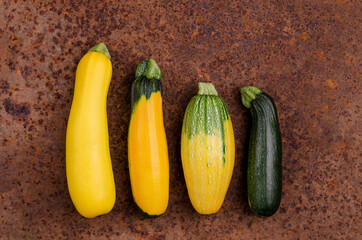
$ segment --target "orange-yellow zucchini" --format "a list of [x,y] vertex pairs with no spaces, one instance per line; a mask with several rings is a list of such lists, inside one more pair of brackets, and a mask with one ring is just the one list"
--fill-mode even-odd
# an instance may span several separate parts
[[168,151],[165,131],[163,122],[162,99],[162,95],[161,72],[153,58],[142,62],[138,67],[136,73],[136,78],[132,84],[131,103],[131,113],[128,136],[128,154],[130,177],[133,197],[136,204],[141,213],[147,217],[156,217],[161,215],[166,211],[169,197],[169,168]]

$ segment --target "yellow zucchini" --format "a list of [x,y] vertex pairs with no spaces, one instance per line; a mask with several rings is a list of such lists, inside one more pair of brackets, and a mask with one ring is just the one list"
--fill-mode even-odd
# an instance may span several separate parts
[[77,68],[74,95],[67,127],[66,142],[66,170],[69,193],[76,208],[81,215],[88,218],[93,218],[100,215],[108,213],[113,208],[116,196],[114,180],[110,155],[106,106],[107,95],[112,75],[112,67],[108,50],[105,45],[102,43],[91,49],[80,61]]

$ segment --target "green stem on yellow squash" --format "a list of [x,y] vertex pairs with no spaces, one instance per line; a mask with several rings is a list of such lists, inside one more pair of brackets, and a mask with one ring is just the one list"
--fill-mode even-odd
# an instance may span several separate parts
[[88,50],[90,51],[87,52],[97,52],[102,53],[108,57],[110,60],[111,58],[110,54],[105,44],[103,43],[99,43],[99,44],[95,46]]
[[200,82],[198,84],[199,90],[198,95],[213,95],[218,96],[218,94],[215,88],[212,83],[208,83]]

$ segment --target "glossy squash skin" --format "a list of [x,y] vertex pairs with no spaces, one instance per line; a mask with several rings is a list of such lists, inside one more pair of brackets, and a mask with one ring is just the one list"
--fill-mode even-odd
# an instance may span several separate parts
[[250,109],[252,121],[252,126],[250,136],[248,154],[247,177],[247,183],[248,201],[252,212],[258,216],[272,216],[278,209],[280,205],[282,192],[282,145],[277,110],[273,99],[268,95],[255,87],[250,86],[241,88],[242,101],[245,106]]
[[106,106],[107,95],[112,73],[112,67],[108,51],[105,45],[102,43],[93,48],[82,58],[77,67],[74,94],[67,128],[66,141],[66,171],[68,187],[71,198],[76,208],[81,215],[88,218],[93,218],[100,215],[108,213],[114,206],[116,194],[109,147],[108,130]]
[[235,148],[233,128],[228,109],[223,99],[218,96],[214,86],[210,83],[199,83],[199,94],[193,97],[187,107],[184,118],[181,139],[181,155],[184,174],[190,200],[196,211],[201,214],[212,214],[217,212],[221,207],[227,192],[233,172],[235,156]]
[[133,197],[138,209],[146,217],[156,217],[161,215],[167,210],[169,195],[169,164],[167,142],[163,121],[162,100],[162,95],[161,72],[153,58],[142,62],[138,67],[136,73],[136,78],[132,84],[131,103],[131,113],[128,136],[128,154],[130,178]]

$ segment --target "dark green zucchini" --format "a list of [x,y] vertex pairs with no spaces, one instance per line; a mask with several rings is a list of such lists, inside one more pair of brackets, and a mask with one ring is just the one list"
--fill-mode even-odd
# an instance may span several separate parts
[[252,127],[250,137],[248,153],[247,180],[247,185],[248,201],[252,212],[258,216],[272,216],[278,209],[281,201],[282,185],[282,149],[281,136],[276,107],[272,98],[257,88],[249,86],[241,88],[242,101],[245,106],[250,109],[252,121]]

